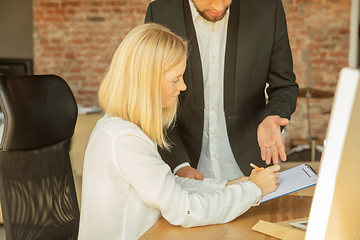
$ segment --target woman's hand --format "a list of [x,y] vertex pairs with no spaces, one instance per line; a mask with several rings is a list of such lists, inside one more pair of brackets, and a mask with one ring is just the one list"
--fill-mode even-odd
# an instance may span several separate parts
[[262,196],[264,196],[276,190],[280,181],[279,179],[280,175],[279,171],[281,166],[277,165],[273,165],[273,166],[266,168],[261,171],[259,171],[255,169],[253,169],[250,175],[248,180],[253,182],[255,184],[260,188],[262,192]]

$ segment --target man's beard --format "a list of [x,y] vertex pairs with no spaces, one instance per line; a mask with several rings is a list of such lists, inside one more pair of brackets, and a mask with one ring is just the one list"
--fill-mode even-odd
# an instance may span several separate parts
[[227,12],[227,8],[223,13],[223,14],[219,16],[215,16],[213,17],[205,15],[204,12],[202,12],[198,11],[198,12],[200,15],[201,16],[206,20],[211,22],[215,22],[219,21],[223,19]]
[[194,5],[195,7],[200,16],[204,18],[206,20],[212,22],[216,22],[222,20],[226,14],[229,7],[229,6],[226,8],[222,14],[223,15],[217,16],[209,16],[204,13],[208,10],[204,11],[201,11],[197,8],[195,4]]

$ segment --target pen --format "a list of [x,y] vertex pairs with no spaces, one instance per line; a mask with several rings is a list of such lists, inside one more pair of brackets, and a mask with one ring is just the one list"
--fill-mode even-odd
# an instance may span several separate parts
[[254,168],[259,171],[262,171],[262,169],[255,165],[256,164],[250,163],[250,166]]

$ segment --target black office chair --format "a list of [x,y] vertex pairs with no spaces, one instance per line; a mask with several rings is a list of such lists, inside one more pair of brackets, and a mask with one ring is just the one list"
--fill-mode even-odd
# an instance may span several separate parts
[[69,155],[70,140],[73,134],[77,117],[77,106],[73,95],[67,83],[61,78],[54,75],[16,76],[0,75],[0,99],[1,109],[4,114],[4,128],[0,148],[0,199],[3,215],[6,239],[11,240],[43,240],[48,239],[54,240],[77,239],[80,215]]

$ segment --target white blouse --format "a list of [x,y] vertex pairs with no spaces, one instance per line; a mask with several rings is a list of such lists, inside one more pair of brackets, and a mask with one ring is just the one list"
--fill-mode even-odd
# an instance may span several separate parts
[[196,180],[178,177],[173,174],[170,168],[161,158],[157,150],[157,146],[134,124],[116,117],[105,115],[96,125],[90,137],[85,156],[84,165],[79,240],[104,239],[108,240],[137,239],[144,233],[162,216],[173,225],[180,225],[184,227],[190,227],[229,222],[246,211],[253,205],[258,204],[261,198],[261,190],[253,183],[249,181],[225,187],[226,182],[212,179]]

